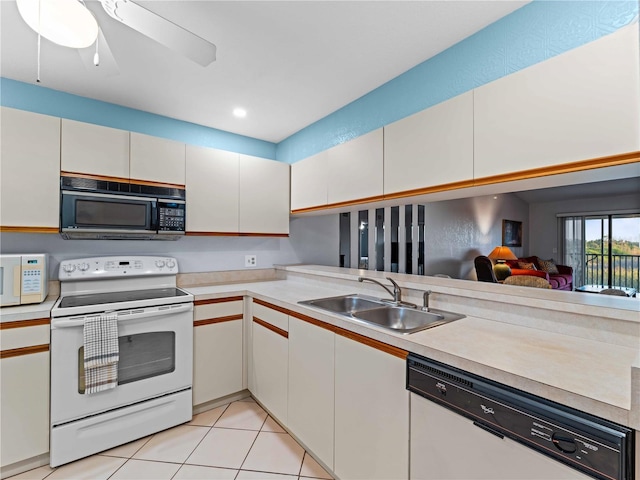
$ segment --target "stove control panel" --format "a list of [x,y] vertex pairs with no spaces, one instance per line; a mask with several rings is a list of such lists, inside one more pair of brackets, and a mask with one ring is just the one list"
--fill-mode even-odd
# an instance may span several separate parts
[[95,257],[61,261],[59,269],[59,281],[67,280],[98,279],[163,275],[176,275],[178,271],[177,259],[170,257],[140,256],[114,256],[110,257]]

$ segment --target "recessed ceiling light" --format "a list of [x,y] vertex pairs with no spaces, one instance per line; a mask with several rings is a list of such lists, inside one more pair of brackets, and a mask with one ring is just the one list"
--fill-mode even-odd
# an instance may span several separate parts
[[233,113],[234,116],[238,118],[242,118],[246,117],[247,113],[247,112],[245,109],[241,108],[234,108]]

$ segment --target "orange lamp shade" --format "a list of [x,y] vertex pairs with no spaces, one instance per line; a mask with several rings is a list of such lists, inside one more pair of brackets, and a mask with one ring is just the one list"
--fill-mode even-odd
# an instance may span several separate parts
[[492,251],[487,257],[495,261],[500,260],[517,260],[518,257],[506,246],[496,246]]

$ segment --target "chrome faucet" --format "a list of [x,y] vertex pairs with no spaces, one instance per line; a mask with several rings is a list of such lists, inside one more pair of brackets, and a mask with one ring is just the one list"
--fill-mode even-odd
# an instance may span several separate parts
[[429,312],[429,299],[432,292],[431,290],[428,290],[423,293],[423,305],[421,309],[422,311]]
[[374,279],[362,277],[358,277],[358,281],[362,282],[366,281],[374,283],[380,286],[386,290],[392,297],[395,304],[399,304],[403,303],[402,300],[402,292],[400,286],[392,279],[386,276],[386,279],[390,281],[393,285],[394,289],[392,291],[386,286],[380,282]]

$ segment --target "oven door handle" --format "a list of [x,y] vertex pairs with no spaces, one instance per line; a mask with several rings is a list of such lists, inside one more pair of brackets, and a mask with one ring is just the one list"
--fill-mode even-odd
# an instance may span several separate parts
[[[156,317],[168,315],[172,315],[193,310],[193,303],[186,303],[184,304],[156,307],[158,308],[152,310],[136,309],[118,312],[118,322],[135,320],[152,317]],[[52,329],[57,328],[70,328],[83,326],[86,318],[91,317],[96,315],[86,315],[88,316],[77,317],[65,320],[55,320],[51,322]],[[108,313],[112,312],[104,312]]]

